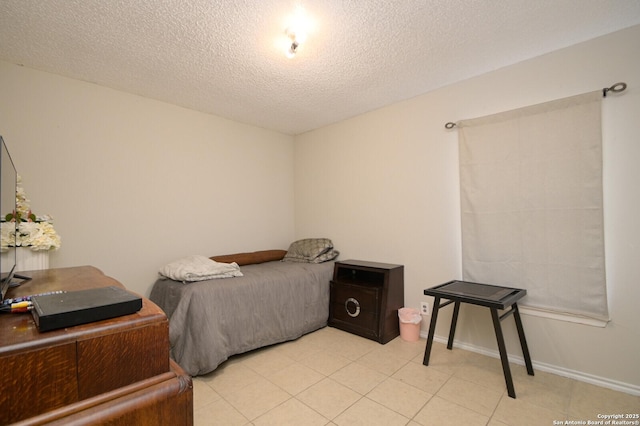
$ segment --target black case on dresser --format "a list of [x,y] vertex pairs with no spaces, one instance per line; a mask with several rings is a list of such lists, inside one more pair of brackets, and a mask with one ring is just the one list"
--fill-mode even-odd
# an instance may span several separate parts
[[386,343],[399,335],[399,328],[398,309],[404,305],[404,265],[399,265],[356,260],[336,261],[334,268],[334,272],[330,287],[330,294],[329,325],[382,343]]

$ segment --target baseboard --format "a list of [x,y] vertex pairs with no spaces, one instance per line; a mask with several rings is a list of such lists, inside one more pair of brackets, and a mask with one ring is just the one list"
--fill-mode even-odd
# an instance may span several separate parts
[[[593,375],[586,373],[561,367],[546,363],[537,362],[532,360],[534,370],[538,370],[554,374],[587,383],[630,394],[636,396],[640,396],[640,386]],[[496,350],[491,350],[478,346],[461,342],[454,340],[454,347],[466,350],[499,359],[499,352]],[[523,357],[509,354],[509,361],[519,365],[525,365]],[[434,340],[445,345],[448,343],[448,339],[435,335]],[[421,331],[420,336],[425,339],[427,338],[427,331]]]

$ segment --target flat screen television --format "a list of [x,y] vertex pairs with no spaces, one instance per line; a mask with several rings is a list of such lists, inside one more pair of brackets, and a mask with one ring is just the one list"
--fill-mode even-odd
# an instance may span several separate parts
[[[18,224],[16,221],[5,221],[6,215],[16,211],[17,172],[1,134],[0,136],[0,209],[0,229],[2,238],[13,238],[14,243]],[[16,250],[11,250],[8,254],[0,257],[0,300],[3,300],[14,276],[16,265]]]

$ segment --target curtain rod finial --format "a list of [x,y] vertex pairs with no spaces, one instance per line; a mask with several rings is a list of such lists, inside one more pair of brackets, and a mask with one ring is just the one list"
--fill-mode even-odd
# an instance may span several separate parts
[[627,88],[627,84],[623,82],[618,82],[608,88],[604,88],[603,91],[603,97],[606,97],[608,92],[610,91],[614,93],[618,93],[623,91]]
[[456,127],[456,123],[451,122],[447,122],[445,125],[445,128],[451,130],[449,129],[454,129],[452,128]]

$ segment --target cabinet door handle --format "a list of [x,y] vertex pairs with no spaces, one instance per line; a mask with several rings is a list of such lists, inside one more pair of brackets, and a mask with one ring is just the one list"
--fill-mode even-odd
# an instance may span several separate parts
[[[358,301],[354,298],[348,298],[345,302],[345,309],[348,315],[355,318],[359,315],[360,311],[360,305]],[[353,313],[349,310],[349,306],[347,305],[351,302],[355,305],[355,309]]]

